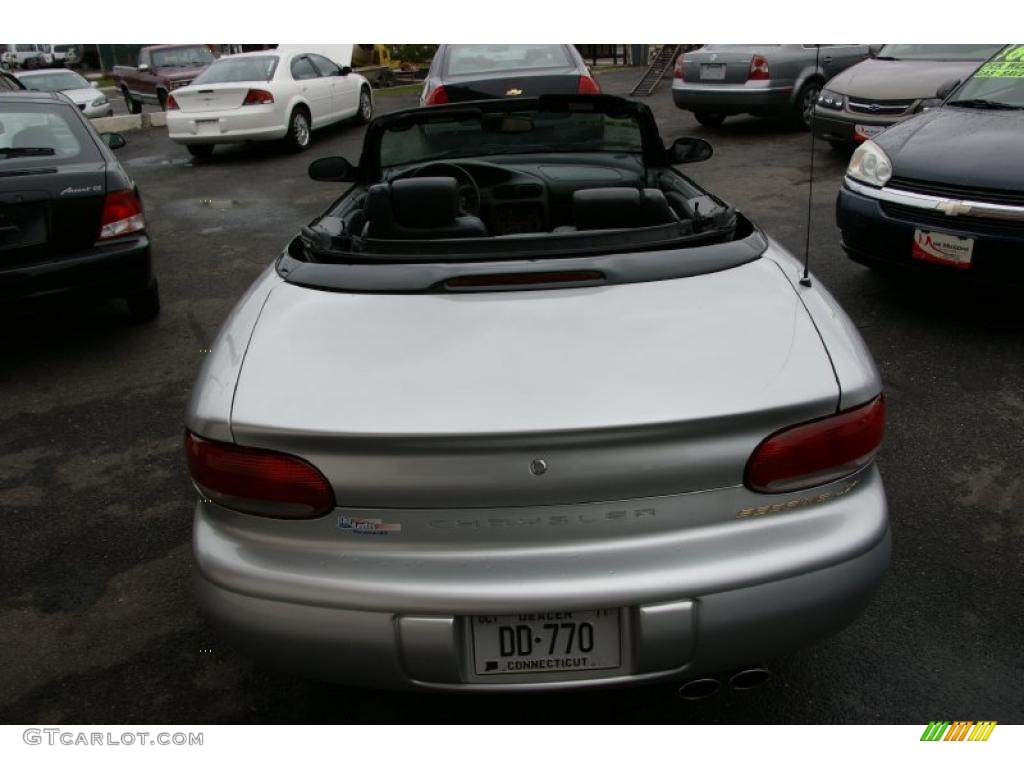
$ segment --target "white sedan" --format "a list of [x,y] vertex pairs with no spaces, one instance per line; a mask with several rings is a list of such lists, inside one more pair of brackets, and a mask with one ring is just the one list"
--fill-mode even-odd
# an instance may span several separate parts
[[170,140],[186,146],[191,154],[198,157],[208,156],[217,143],[268,140],[283,140],[295,151],[308,147],[312,130],[349,118],[366,123],[373,115],[372,89],[366,79],[320,54],[294,49],[261,51],[225,56],[214,62],[187,86],[172,91],[167,102],[167,121]]
[[75,103],[87,118],[113,116],[113,108],[108,98],[96,86],[77,73],[64,68],[54,68],[20,72],[18,78],[27,90],[61,92]]

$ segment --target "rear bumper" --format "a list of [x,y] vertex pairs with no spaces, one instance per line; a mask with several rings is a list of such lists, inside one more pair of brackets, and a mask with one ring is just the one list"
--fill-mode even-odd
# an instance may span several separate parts
[[178,110],[167,113],[168,135],[171,140],[180,144],[209,144],[282,139],[287,133],[287,116],[280,114],[275,105],[253,105],[230,110],[203,112],[182,112]]
[[[784,507],[781,513],[659,535],[543,546],[517,544],[488,554],[477,548],[420,546],[378,548],[380,537],[369,537],[361,550],[339,555],[330,540],[304,553],[307,572],[298,572],[293,555],[261,535],[251,539],[237,534],[236,515],[205,503],[197,505],[194,533],[197,595],[206,614],[234,645],[264,662],[304,676],[375,687],[471,690],[544,689],[608,685],[719,672],[777,656],[838,631],[861,613],[888,565],[890,541],[884,490],[875,467],[828,488],[828,500],[812,506]],[[532,673],[480,678],[474,674],[468,616],[557,609],[582,610],[601,607],[620,609],[622,667],[583,673]]]
[[124,296],[144,290],[153,280],[149,238],[145,235],[128,237],[76,254],[49,261],[0,270],[0,303],[12,303],[49,297],[71,295],[93,298]]
[[783,110],[792,104],[793,85],[753,85],[749,84],[723,85],[711,85],[690,83],[678,79],[673,81],[672,94],[675,105],[680,108],[692,111],[704,110],[736,114],[748,112]]

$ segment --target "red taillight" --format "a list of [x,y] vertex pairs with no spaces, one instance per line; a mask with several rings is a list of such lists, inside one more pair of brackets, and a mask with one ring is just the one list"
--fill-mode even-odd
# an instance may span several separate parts
[[166,111],[178,110],[179,106],[173,95],[174,94],[169,94],[166,99],[165,106]]
[[781,493],[823,484],[848,475],[867,465],[878,450],[884,433],[885,411],[884,398],[880,395],[868,403],[831,416],[784,429],[768,437],[755,450],[748,461],[745,473],[745,484],[753,490],[766,493]]
[[274,96],[268,91],[260,89],[249,89],[243,101],[243,105],[251,105],[270,104],[274,103]]
[[98,239],[103,240],[145,230],[145,223],[140,200],[132,190],[125,190],[106,194]]
[[770,79],[769,74],[769,68],[767,60],[759,54],[755,54],[752,58],[749,70],[748,80],[766,80]]
[[246,513],[268,517],[298,519],[319,517],[334,507],[334,496],[330,484],[316,468],[302,459],[282,453],[208,440],[186,431],[185,450],[192,478],[200,492],[223,506]]
[[577,94],[596,94],[601,93],[601,89],[595,80],[587,74],[579,77],[577,88]]
[[438,86],[428,93],[424,103],[428,106],[445,104],[449,102],[448,94],[443,86]]
[[683,69],[683,61],[682,56],[678,56],[676,60],[673,70],[673,75],[674,79],[684,80]]

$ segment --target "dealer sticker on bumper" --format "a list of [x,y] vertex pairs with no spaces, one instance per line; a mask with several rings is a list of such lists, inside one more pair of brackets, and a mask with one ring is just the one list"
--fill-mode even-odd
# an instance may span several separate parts
[[856,124],[854,131],[854,137],[856,140],[863,141],[874,137],[881,133],[888,126],[877,126]]
[[914,234],[914,241],[912,245],[912,257],[916,259],[949,265],[963,269],[971,267],[974,239],[954,235],[917,229]]

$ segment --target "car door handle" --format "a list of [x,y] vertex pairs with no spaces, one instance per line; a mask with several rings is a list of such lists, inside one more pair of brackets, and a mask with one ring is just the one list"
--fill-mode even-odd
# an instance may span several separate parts
[[832,63],[833,59],[831,56],[827,56],[823,58],[823,62],[827,64],[828,64]]

